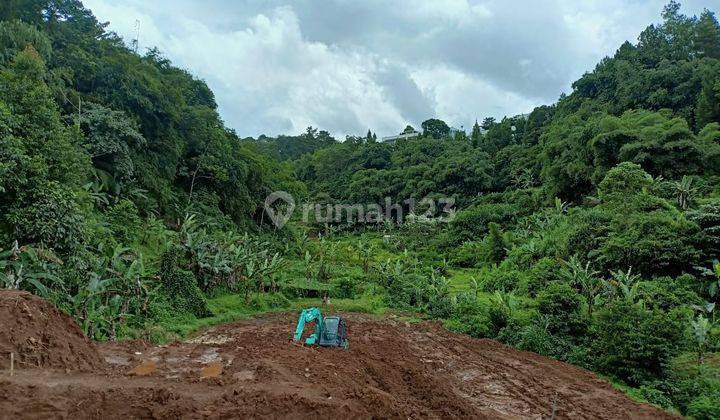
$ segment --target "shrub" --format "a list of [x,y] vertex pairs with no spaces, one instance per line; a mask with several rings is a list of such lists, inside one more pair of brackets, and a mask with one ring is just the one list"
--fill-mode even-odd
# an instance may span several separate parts
[[475,297],[466,294],[461,294],[458,298],[452,314],[452,318],[445,323],[447,328],[457,332],[467,334],[476,338],[482,338],[491,337],[492,326],[489,318],[485,310],[482,310]]
[[504,260],[507,255],[507,250],[510,246],[510,242],[507,236],[501,232],[500,227],[497,223],[491,222],[489,225],[489,232],[483,240],[480,246],[480,261],[490,264],[498,264]]
[[34,243],[41,243],[49,247],[61,250],[68,250],[84,240],[85,228],[84,217],[77,203],[75,193],[66,186],[54,181],[50,181],[29,192],[23,201],[25,204],[11,211],[9,219],[15,229],[15,235],[20,241]]
[[548,332],[552,334],[571,336],[579,336],[583,335],[587,327],[587,325],[582,315],[583,298],[570,285],[561,283],[553,283],[544,290],[540,292],[537,299],[539,313],[546,318]]
[[453,266],[460,267],[476,267],[480,262],[480,257],[482,250],[479,242],[469,241],[452,250],[450,258],[450,262]]
[[639,273],[649,277],[660,274],[681,274],[685,271],[690,271],[694,265],[698,265],[700,252],[694,245],[695,237],[699,230],[695,224],[687,220],[681,215],[673,211],[656,211],[649,213],[618,214],[612,225],[612,231],[600,249],[601,257],[605,267],[612,269],[625,269],[630,266]]
[[[682,367],[684,363],[678,364],[676,359],[671,376],[673,383],[672,399],[681,412],[693,417],[707,419],[718,418],[717,410],[713,412],[712,408],[720,407],[720,372],[717,367],[706,365],[697,365],[693,354],[689,367]],[[678,360],[685,358],[681,356]]]
[[450,225],[455,245],[468,240],[476,240],[488,233],[490,223],[495,223],[500,226],[504,226],[511,222],[515,216],[517,210],[514,206],[506,204],[481,204],[459,212],[453,220]]
[[613,376],[635,387],[644,382],[662,377],[667,363],[676,353],[684,337],[685,325],[684,318],[677,312],[666,313],[659,311],[649,311],[638,305],[623,301],[616,301],[597,312],[593,320],[590,332],[589,360],[596,370]]
[[522,272],[514,270],[510,270],[502,268],[495,268],[486,272],[482,280],[482,290],[486,292],[496,292],[494,291],[509,292],[515,290],[524,278],[526,276]]
[[180,263],[179,252],[177,249],[171,249],[164,254],[161,262],[160,275],[164,289],[171,300],[174,306],[182,311],[191,313],[199,318],[212,316],[204,297],[198,286],[195,278],[191,272],[181,268],[179,264]]
[[685,305],[702,305],[704,302],[694,290],[700,282],[692,276],[688,275],[684,275],[676,278],[667,277],[658,278],[652,281],[639,282],[639,297],[648,308],[667,311]]
[[109,209],[106,214],[106,218],[110,229],[115,237],[122,243],[127,244],[131,244],[138,235],[142,223],[138,214],[138,210],[134,203],[128,200],[121,200]]
[[710,395],[703,395],[695,399],[690,403],[686,412],[687,416],[699,420],[712,420],[720,418],[720,392]]
[[623,200],[629,195],[637,194],[650,187],[653,183],[653,179],[648,173],[643,170],[641,166],[630,162],[623,162],[618,165],[607,173],[605,177],[598,186],[600,197],[604,200]]
[[332,296],[336,298],[342,298],[351,299],[355,297],[356,293],[356,281],[351,277],[341,277],[333,281]]
[[500,331],[497,337],[499,341],[521,350],[533,352],[561,360],[567,360],[570,356],[577,348],[570,338],[556,335],[550,334],[540,319],[537,319],[528,325],[523,325],[514,321]]
[[560,280],[561,276],[560,272],[561,266],[558,262],[550,258],[544,257],[537,262],[531,269],[524,282],[519,286],[519,290],[523,293],[532,297],[537,297],[537,295],[551,284]]

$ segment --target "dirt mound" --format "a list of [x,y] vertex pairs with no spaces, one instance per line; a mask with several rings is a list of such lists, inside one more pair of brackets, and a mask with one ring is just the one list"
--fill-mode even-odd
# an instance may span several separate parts
[[187,341],[159,347],[138,348],[137,344],[100,344],[100,352],[114,368],[109,375],[85,373],[64,374],[29,371],[10,378],[0,376],[0,411],[14,417],[41,417],[49,413],[61,417],[246,418],[319,418],[338,417],[361,418],[550,418],[554,412],[557,418],[672,418],[669,414],[649,406],[634,402],[588,371],[530,353],[520,352],[490,340],[478,340],[448,332],[436,323],[409,324],[400,320],[349,314],[350,350],[295,347],[289,340],[295,326],[295,314],[283,314],[211,328]]
[[39,368],[37,367],[70,370],[88,370],[103,367],[104,363],[94,344],[87,339],[73,319],[60,311],[53,305],[45,300],[26,292],[16,291],[0,291],[0,370],[9,368],[10,353],[14,354],[16,369]]

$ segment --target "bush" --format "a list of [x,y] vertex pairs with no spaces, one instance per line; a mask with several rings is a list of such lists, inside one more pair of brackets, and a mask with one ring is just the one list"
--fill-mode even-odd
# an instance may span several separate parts
[[528,325],[523,325],[516,322],[512,322],[506,327],[501,330],[497,337],[498,340],[506,344],[521,350],[534,352],[560,360],[568,360],[570,356],[577,348],[570,338],[561,336],[550,334],[540,320],[536,320]]
[[483,338],[491,336],[492,325],[488,316],[486,307],[480,305],[475,295],[470,293],[462,293],[457,296],[456,303],[453,309],[452,318],[445,323],[446,327],[451,330],[469,335],[476,338]]
[[134,203],[128,200],[121,200],[109,209],[106,214],[106,218],[108,225],[114,236],[120,243],[127,244],[131,244],[137,237],[141,228],[142,223],[138,214],[138,210]]
[[690,270],[699,263],[700,252],[695,247],[695,238],[699,230],[698,226],[674,211],[656,211],[647,213],[618,214],[612,225],[612,231],[600,249],[603,266],[612,269],[625,269],[630,266],[639,273],[649,277],[656,275],[671,274],[679,275]]
[[583,298],[578,294],[576,290],[566,284],[560,283],[553,283],[540,293],[537,299],[539,313],[544,316],[547,321],[547,328],[549,333],[558,335],[580,337],[586,332],[587,324],[582,314]]
[[209,309],[202,293],[192,272],[182,269],[179,264],[179,251],[175,249],[171,249],[164,254],[161,262],[160,275],[164,289],[171,301],[174,307],[184,312],[189,312],[199,318],[212,316],[212,312]]
[[712,420],[720,418],[720,392],[713,395],[703,395],[693,400],[689,405],[686,414],[689,417],[699,420]]
[[277,309],[288,308],[290,305],[290,301],[283,293],[266,293],[254,295],[250,300],[249,305],[252,309],[259,311],[267,311],[273,309]]
[[514,218],[517,210],[514,206],[507,204],[482,204],[464,210],[457,213],[450,226],[454,243],[451,245],[456,245],[469,240],[476,240],[489,233],[489,223],[495,223],[502,227],[511,222]]
[[607,173],[605,177],[598,186],[601,200],[623,200],[629,195],[637,194],[650,187],[653,183],[652,177],[639,165],[629,162],[623,162],[618,165]]
[[22,200],[25,204],[11,211],[9,219],[15,229],[15,235],[21,242],[41,243],[46,246],[60,250],[66,251],[83,242],[85,233],[85,221],[77,202],[76,194],[66,186],[55,181],[51,181],[33,190]]
[[[676,362],[673,367],[671,378],[673,383],[672,399],[681,412],[687,415],[705,419],[718,418],[717,411],[713,412],[712,408],[720,407],[720,371],[717,367],[696,364],[694,355],[692,354],[690,363],[686,368]],[[685,359],[684,355],[677,360]]]
[[[628,393],[629,395],[648,402],[649,403],[666,409],[670,409],[674,407],[671,398],[662,390],[655,387],[656,383],[653,383],[648,385],[643,385],[636,389],[630,389]],[[664,383],[659,383],[660,385],[664,385]]]
[[560,271],[562,267],[558,262],[550,258],[544,257],[537,262],[531,269],[524,282],[521,283],[519,287],[519,291],[524,294],[535,298],[541,291],[545,289],[551,284],[560,280],[561,278]]
[[701,282],[689,275],[684,275],[676,278],[666,277],[658,278],[652,281],[640,282],[638,293],[639,297],[648,308],[668,311],[684,305],[703,305],[704,301],[698,295],[694,290]]
[[497,291],[508,292],[515,290],[525,277],[524,273],[519,271],[502,268],[495,268],[486,272],[481,282],[482,284],[482,290],[486,292],[493,292]]
[[597,371],[611,375],[635,387],[647,381],[662,378],[667,363],[676,353],[684,338],[685,320],[679,312],[649,311],[636,304],[623,301],[617,301],[598,311],[593,320],[590,332],[589,361]]
[[332,293],[332,297],[336,298],[340,298],[351,299],[355,298],[356,292],[356,280],[351,277],[341,277],[334,280],[333,283]]
[[480,262],[480,257],[482,250],[480,243],[473,241],[469,241],[452,250],[450,258],[450,262],[453,266],[466,268],[471,267],[476,267]]

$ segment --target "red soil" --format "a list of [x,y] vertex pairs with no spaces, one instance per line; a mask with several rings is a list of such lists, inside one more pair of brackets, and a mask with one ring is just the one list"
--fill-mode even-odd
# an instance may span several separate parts
[[[215,327],[187,341],[153,348],[140,342],[99,344],[99,350],[107,365],[92,372],[68,372],[48,369],[24,369],[34,363],[28,363],[13,377],[0,370],[0,417],[19,418],[129,418],[215,418],[242,417],[287,418],[385,418],[452,417],[475,418],[549,418],[554,411],[557,418],[672,418],[669,414],[649,406],[634,402],[588,371],[531,353],[517,351],[491,340],[478,340],[448,332],[436,323],[410,324],[396,319],[347,314],[350,337],[350,350],[299,347],[289,341],[296,319],[294,314],[282,314]],[[97,366],[93,346],[77,336],[76,327],[55,332],[72,335],[76,347],[63,346],[53,347],[69,353],[63,355],[40,357],[41,366],[66,367],[81,356],[89,359],[73,366]],[[25,318],[21,309],[14,312],[18,317]]]
[[52,304],[27,292],[15,291],[1,291],[0,296],[0,367],[9,368],[10,353],[14,354],[16,367],[21,369],[25,368],[38,367],[68,370],[91,370],[103,367],[104,362],[93,344],[84,336],[82,331],[71,317],[61,312]]

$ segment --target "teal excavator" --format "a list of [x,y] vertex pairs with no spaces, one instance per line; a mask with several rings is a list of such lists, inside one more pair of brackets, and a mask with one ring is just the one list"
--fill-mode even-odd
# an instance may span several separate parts
[[347,350],[349,346],[347,335],[347,327],[344,319],[338,316],[331,316],[323,317],[319,308],[309,308],[303,310],[299,317],[294,338],[295,343],[301,343],[303,332],[306,324],[315,322],[315,330],[305,341],[304,345],[313,346],[318,345],[324,347],[341,347]]

